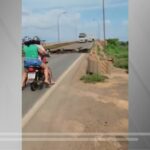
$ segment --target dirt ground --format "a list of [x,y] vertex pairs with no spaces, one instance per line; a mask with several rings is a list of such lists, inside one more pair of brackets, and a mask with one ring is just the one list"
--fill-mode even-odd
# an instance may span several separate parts
[[[83,133],[127,133],[128,131],[128,74],[124,70],[120,69],[114,68],[111,74],[107,80],[103,83],[90,84],[84,83],[80,80],[81,75],[85,73],[85,69],[86,61],[85,63],[81,63],[79,68],[76,68],[70,77],[67,78],[64,84],[63,84],[58,88],[57,93],[54,93],[50,98],[51,100],[46,102],[48,103],[41,109],[33,119],[31,123],[24,129],[24,132],[29,132],[60,133],[79,133],[79,135]],[[112,141],[101,141],[97,140],[87,141],[78,141],[67,141],[35,142],[23,142],[23,150],[128,150],[128,142]],[[116,140],[119,137],[113,136]],[[126,137],[121,136],[124,140]]]

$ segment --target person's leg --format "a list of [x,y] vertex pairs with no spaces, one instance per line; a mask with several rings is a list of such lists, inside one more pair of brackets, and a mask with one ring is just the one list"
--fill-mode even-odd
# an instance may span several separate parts
[[50,79],[51,84],[55,84],[55,81],[53,79],[52,72],[50,67],[48,67]]
[[52,75],[49,67],[48,68],[49,80],[51,82]]
[[25,87],[26,82],[27,78],[27,71],[28,70],[24,69],[22,77],[22,88]]
[[45,83],[50,84],[49,81],[49,73],[47,65],[46,66],[43,62],[41,65],[41,66],[44,70],[45,82]]

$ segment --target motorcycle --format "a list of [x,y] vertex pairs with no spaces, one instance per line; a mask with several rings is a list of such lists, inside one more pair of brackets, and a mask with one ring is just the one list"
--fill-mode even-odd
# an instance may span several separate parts
[[[30,82],[30,87],[31,91],[36,91],[37,89],[41,90],[44,86],[44,80],[45,78],[44,73],[44,69],[38,66],[36,67],[30,66],[28,69],[28,77],[27,77],[29,84]],[[41,55],[41,59],[43,63],[48,63],[48,60],[45,58],[50,56],[46,55],[43,55],[42,57]]]
[[39,90],[43,88],[44,84],[44,70],[40,67],[32,67],[32,66],[28,68],[28,81],[30,84],[30,88],[32,91],[36,91],[38,88]]

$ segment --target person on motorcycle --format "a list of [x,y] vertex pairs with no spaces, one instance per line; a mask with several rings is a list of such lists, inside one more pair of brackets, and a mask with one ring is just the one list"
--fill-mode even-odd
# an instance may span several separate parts
[[25,57],[24,62],[24,68],[23,77],[22,84],[22,88],[25,87],[27,78],[28,71],[27,68],[31,67],[29,66],[37,67],[38,67],[38,66],[43,68],[44,70],[45,81],[43,82],[47,85],[50,85],[49,81],[49,77],[48,68],[46,64],[45,64],[41,62],[43,61],[39,60],[38,56],[39,58],[39,52],[40,54],[44,54],[46,53],[34,44],[33,43],[31,38],[27,37],[26,36],[23,40],[23,52]]
[[[46,53],[47,55],[47,53],[44,47],[42,46],[40,38],[38,36],[34,36],[32,39],[32,42],[39,48],[45,52],[43,53]],[[51,84],[55,84],[55,82],[52,78],[52,72],[50,68],[48,67],[49,74],[50,80],[50,81]],[[41,54],[40,58],[45,64],[49,62],[48,61],[45,56],[44,58]]]

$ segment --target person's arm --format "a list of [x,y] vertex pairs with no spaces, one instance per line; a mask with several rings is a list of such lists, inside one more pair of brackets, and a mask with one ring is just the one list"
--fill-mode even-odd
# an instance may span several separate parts
[[37,45],[38,48],[43,51],[46,52],[45,48],[41,45]]
[[38,52],[42,55],[43,55],[47,54],[45,50],[44,52],[43,49],[39,48],[38,47]]
[[41,45],[40,46],[41,50],[45,51],[46,53],[46,49]]

